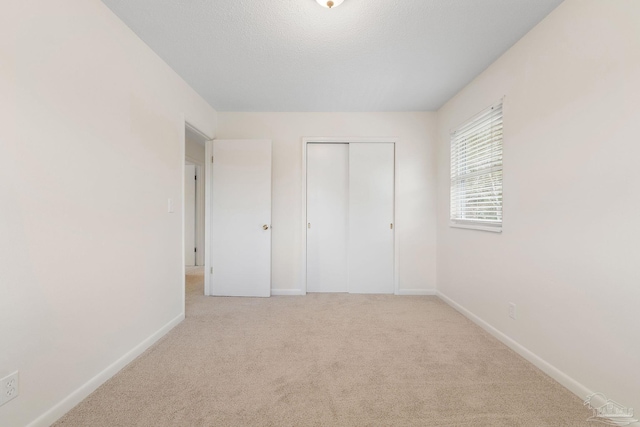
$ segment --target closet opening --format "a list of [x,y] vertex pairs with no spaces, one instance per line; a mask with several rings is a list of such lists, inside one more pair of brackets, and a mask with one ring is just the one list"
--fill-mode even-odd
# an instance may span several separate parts
[[380,294],[397,294],[397,241],[395,219],[395,163],[396,139],[326,138],[304,138],[303,143],[303,237],[302,259],[303,283],[305,292],[338,292]]

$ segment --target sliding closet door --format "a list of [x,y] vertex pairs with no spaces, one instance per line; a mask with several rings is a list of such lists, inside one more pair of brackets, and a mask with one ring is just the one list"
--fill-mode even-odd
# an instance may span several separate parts
[[349,192],[348,186],[349,148],[348,144],[307,144],[307,292],[347,292],[348,275],[347,258]]
[[392,225],[394,221],[394,143],[351,143],[349,149],[349,293],[394,293],[394,231]]

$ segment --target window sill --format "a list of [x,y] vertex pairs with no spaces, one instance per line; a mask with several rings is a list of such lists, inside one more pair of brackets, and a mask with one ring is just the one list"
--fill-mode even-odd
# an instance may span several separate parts
[[448,225],[452,228],[456,228],[469,229],[489,232],[500,233],[502,232],[502,228],[501,226],[497,227],[493,226],[487,226],[476,224],[467,224],[451,223]]

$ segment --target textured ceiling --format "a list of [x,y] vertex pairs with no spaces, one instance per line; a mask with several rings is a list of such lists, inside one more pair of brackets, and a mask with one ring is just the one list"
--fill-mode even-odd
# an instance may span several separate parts
[[562,0],[347,0],[338,8],[328,10],[309,0],[103,0],[125,23],[216,109],[223,111],[427,111],[436,110],[496,59],[559,4]]

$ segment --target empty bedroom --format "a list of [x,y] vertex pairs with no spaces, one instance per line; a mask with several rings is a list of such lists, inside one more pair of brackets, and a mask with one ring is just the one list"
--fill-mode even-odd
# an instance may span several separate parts
[[0,427],[253,426],[639,426],[640,394],[640,194],[634,187],[640,176],[640,0],[197,0],[2,0],[0,7]]

